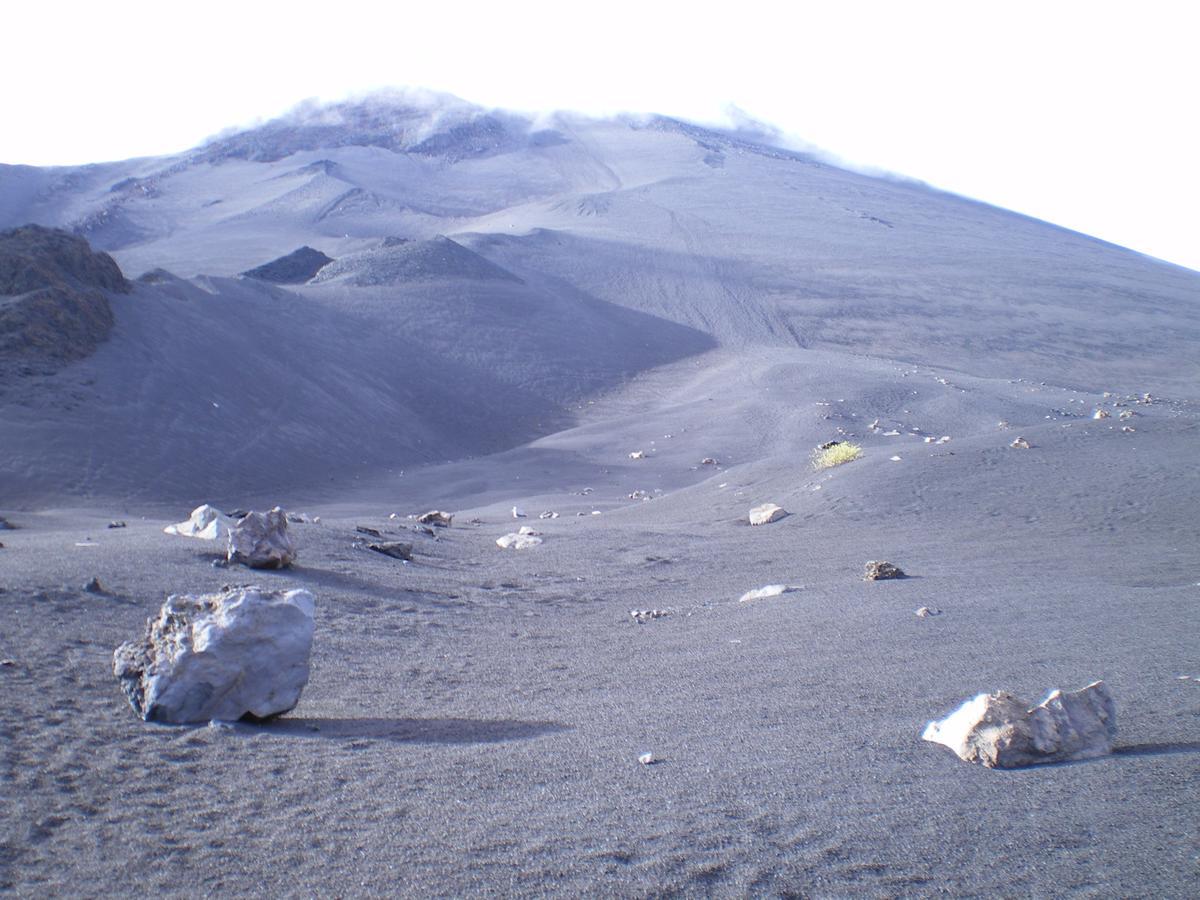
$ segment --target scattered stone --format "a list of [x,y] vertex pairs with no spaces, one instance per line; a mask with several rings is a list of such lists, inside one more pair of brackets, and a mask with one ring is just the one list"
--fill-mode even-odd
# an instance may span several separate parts
[[1027,450],[1031,448],[1030,443],[1024,438],[1019,436],[1010,443],[1010,448],[1017,449],[1023,449]]
[[305,515],[300,513],[288,513],[287,516],[288,522],[294,524],[307,524],[309,521]]
[[396,541],[386,541],[388,542],[369,543],[365,546],[369,549],[387,556],[406,561],[412,561],[412,556],[413,544]]
[[16,666],[16,661],[12,659],[6,659],[8,658],[0,660],[0,667],[10,668]]
[[0,543],[0,549],[3,549],[5,545],[1,542]]
[[527,516],[524,510],[516,506],[512,507],[512,518],[522,518]]
[[893,455],[895,456],[889,457],[890,461],[902,461],[901,457],[897,455]]
[[1121,427],[1121,433],[1135,433],[1136,429],[1131,426],[1126,425]]
[[1065,693],[1055,689],[1040,705],[1034,707],[1006,692],[979,694],[942,720],[929,722],[922,735],[923,740],[946,745],[965,761],[979,763],[990,768],[1005,768],[1099,757],[1110,753],[1117,732],[1115,703],[1106,685],[1098,680],[1077,692]]
[[838,440],[832,440],[822,443],[817,446],[817,450],[824,451],[841,444],[842,442]]
[[539,519],[554,519],[559,517],[559,513],[555,511],[544,511],[539,514]]
[[798,590],[798,588],[782,584],[772,584],[756,589],[749,590],[738,599],[740,603],[748,602],[752,601],[780,595]]
[[1135,402],[1139,404],[1148,405],[1153,403],[1154,399],[1150,393],[1143,393],[1140,398],[1136,399]]
[[267,512],[249,512],[229,530],[227,560],[231,563],[240,563],[251,568],[285,568],[294,561],[296,553],[294,545],[288,533],[286,513],[278,506]]
[[951,437],[947,435],[943,435],[937,439],[935,443],[940,444],[948,443],[951,439]]
[[84,586],[83,591],[94,594],[108,594],[97,577],[93,576]]
[[939,615],[943,613],[940,609],[923,606],[916,610],[915,614],[919,617],[924,618]]
[[205,540],[224,540],[235,523],[234,519],[226,515],[211,505],[205,504],[194,509],[187,521],[167,526],[163,529],[166,534],[190,537]]
[[355,532],[378,538],[382,538],[383,536],[382,532],[372,527],[358,525],[355,529]]
[[123,644],[114,652],[113,669],[133,707],[145,720],[183,724],[244,718],[265,719],[294,709],[308,680],[313,627],[314,599],[307,590],[266,591],[254,586],[227,587],[212,595],[170,595],[155,619],[148,619],[144,638]]
[[1004,429],[1010,428],[1010,423],[1005,420],[1001,420],[997,422],[997,427]]
[[637,450],[629,453],[628,456],[631,460],[638,460],[646,458],[645,452],[641,450]]
[[16,530],[17,526],[13,525],[4,517],[0,517],[0,530]]
[[880,420],[881,419],[877,418],[872,421],[868,427],[872,431],[878,431],[881,427]]
[[1101,420],[1111,417],[1111,413],[1107,410],[1102,408],[1094,411],[1092,418],[1095,420]]
[[889,562],[885,561],[868,561],[865,566],[864,580],[871,581],[904,578],[905,574],[900,568]]
[[544,542],[539,532],[528,526],[524,526],[517,532],[509,533],[496,540],[496,544],[503,549],[524,550],[538,545]]
[[1120,412],[1119,417],[1120,420],[1127,420],[1133,418],[1137,413],[1133,410],[1129,409],[1125,409]]
[[648,610],[630,610],[630,615],[633,620],[639,624],[644,624],[655,619],[665,617],[669,614],[667,610],[652,609]]
[[702,459],[700,464],[702,465],[717,466],[717,460],[712,457],[706,457]]
[[749,521],[751,525],[755,526],[768,524],[780,520],[788,515],[787,511],[778,505],[771,503],[766,503],[749,510]]
[[638,489],[626,495],[628,499],[642,501],[652,500],[655,498],[648,491]]
[[122,520],[115,520],[110,522],[107,526],[108,529],[119,529],[127,527],[127,523]]
[[649,766],[655,764],[657,761],[653,754],[649,752],[640,755],[638,758],[639,763],[644,766]]
[[417,520],[420,524],[443,528],[451,526],[453,515],[439,510],[431,510],[418,516]]
[[893,430],[884,431],[882,436],[900,436],[900,431],[895,429],[891,429]]
[[598,516],[602,515],[602,511],[598,510],[591,510],[590,515],[594,516]]

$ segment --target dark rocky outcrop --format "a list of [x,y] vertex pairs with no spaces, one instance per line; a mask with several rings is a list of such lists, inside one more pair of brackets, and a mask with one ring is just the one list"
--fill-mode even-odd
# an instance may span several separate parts
[[375,248],[342,257],[321,270],[315,282],[339,281],[356,286],[374,286],[443,279],[465,279],[473,281],[504,281],[521,283],[521,279],[472,250],[447,237],[440,235],[430,240],[406,241],[388,238]]
[[241,273],[244,276],[264,281],[280,284],[299,284],[306,283],[325,267],[334,261],[331,257],[309,246],[302,246],[296,250],[265,264]]
[[129,293],[131,286],[109,254],[94,252],[86,240],[64,231],[33,224],[0,232],[0,371],[49,373],[67,363],[90,355],[107,337],[115,320],[105,292]]

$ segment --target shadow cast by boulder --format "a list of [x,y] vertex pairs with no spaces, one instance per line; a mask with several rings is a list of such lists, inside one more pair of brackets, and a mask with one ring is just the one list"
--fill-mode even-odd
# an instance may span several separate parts
[[1151,743],[1134,744],[1114,747],[1112,753],[1121,756],[1145,756],[1168,755],[1192,753],[1200,753],[1200,741],[1192,741],[1190,742]]
[[398,743],[437,744],[483,744],[529,739],[569,731],[572,727],[553,722],[451,718],[420,719],[398,718],[345,718],[285,717],[260,724],[238,723],[238,731],[281,735],[300,738],[322,738],[332,740],[380,740]]

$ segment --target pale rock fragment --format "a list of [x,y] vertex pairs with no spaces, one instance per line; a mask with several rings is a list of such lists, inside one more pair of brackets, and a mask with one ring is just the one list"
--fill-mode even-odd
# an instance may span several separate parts
[[454,515],[440,510],[431,510],[418,516],[417,520],[419,524],[430,525],[436,527],[450,527]]
[[166,534],[190,537],[207,540],[221,540],[225,539],[234,523],[233,519],[211,505],[203,504],[193,510],[188,520],[177,524],[167,526],[163,529]]
[[772,584],[759,588],[750,590],[743,594],[739,599],[740,603],[748,602],[780,595],[798,590],[798,588],[783,584]]
[[509,533],[496,540],[496,544],[502,549],[509,549],[520,550],[527,549],[541,544],[543,540],[539,532],[528,526],[522,526],[518,532]]
[[629,453],[628,458],[632,460],[638,460],[646,458],[645,452],[641,450],[637,450]]
[[1031,446],[1027,439],[1019,436],[1011,442],[1009,446],[1014,449],[1024,449],[1026,450],[1031,448]]
[[231,563],[240,563],[251,568],[285,568],[294,561],[296,554],[295,547],[288,532],[287,514],[279,506],[265,512],[249,512],[230,528],[228,534],[227,560]]
[[1092,416],[1093,420],[1100,420],[1110,418],[1111,414],[1108,410],[1101,408],[1095,410]]
[[977,762],[989,768],[1005,768],[1099,757],[1110,753],[1117,733],[1115,703],[1106,685],[1100,680],[1078,691],[1067,694],[1055,689],[1041,704],[1033,707],[1006,692],[976,695],[944,719],[929,722],[921,736],[924,740],[948,746],[964,761]]
[[186,723],[239,719],[246,715],[260,720],[286,712],[296,705],[309,676],[309,660],[314,627],[312,595],[307,590],[269,591],[254,586],[228,587],[216,594],[170,596],[156,618],[148,620],[143,639],[122,644],[114,653],[113,670],[134,709],[147,721]]
[[868,561],[865,566],[864,580],[871,581],[904,578],[905,574],[900,568],[889,562],[885,561]]
[[788,515],[787,511],[778,505],[771,503],[766,503],[750,509],[749,514],[749,520],[750,524],[755,526],[768,524],[780,520]]

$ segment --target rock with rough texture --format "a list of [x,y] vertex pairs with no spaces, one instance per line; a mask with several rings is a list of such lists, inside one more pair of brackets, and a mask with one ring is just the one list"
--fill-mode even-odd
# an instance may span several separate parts
[[509,533],[496,540],[497,545],[503,549],[521,550],[530,548],[544,542],[539,532],[528,526],[524,526],[517,532]]
[[387,541],[385,542],[371,543],[367,544],[367,548],[371,550],[393,558],[400,559],[406,561],[412,561],[413,544],[396,541]]
[[208,540],[224,540],[235,523],[233,519],[211,505],[205,504],[194,509],[187,521],[164,527],[164,533]]
[[253,586],[227,587],[217,594],[170,596],[156,618],[148,620],[144,638],[123,644],[114,652],[113,669],[134,709],[146,720],[180,724],[244,718],[266,719],[294,708],[308,679],[314,620],[313,596],[306,590],[268,591]]
[[288,531],[287,515],[279,506],[267,512],[249,512],[229,529],[227,558],[230,563],[240,563],[251,568],[285,568],[295,560],[296,551]]
[[436,527],[450,527],[454,515],[438,510],[431,510],[420,515],[417,520],[420,524],[429,525]]
[[749,510],[749,521],[751,525],[762,525],[771,523],[779,520],[788,515],[787,511],[775,504],[771,503],[766,503]]
[[629,459],[634,460],[638,460],[647,458],[645,452],[641,450],[636,450],[638,451],[633,451],[628,454]]
[[1014,449],[1030,449],[1031,447],[1030,443],[1023,437],[1019,436],[1011,442],[1009,446]]
[[1034,707],[1006,692],[979,694],[942,720],[929,722],[922,735],[922,739],[947,746],[966,762],[977,762],[989,768],[1005,768],[1092,758],[1110,754],[1117,731],[1115,703],[1106,685],[1100,680],[1078,691],[1067,694],[1055,689],[1041,704]]
[[886,561],[872,561],[866,562],[865,567],[864,579],[868,581],[904,578],[906,574],[898,567]]
[[333,258],[308,246],[302,246],[293,252],[240,274],[244,276],[264,281],[280,284],[303,284],[315,277],[323,268],[333,262]]

